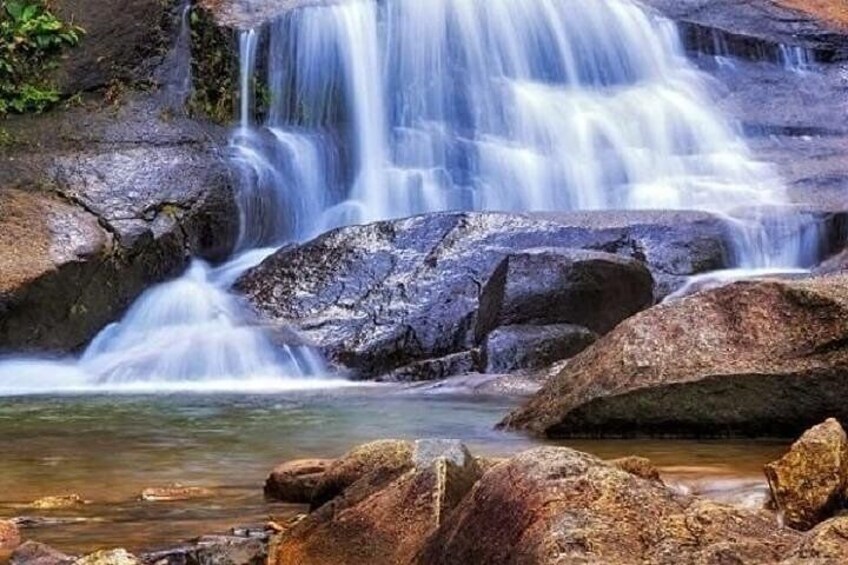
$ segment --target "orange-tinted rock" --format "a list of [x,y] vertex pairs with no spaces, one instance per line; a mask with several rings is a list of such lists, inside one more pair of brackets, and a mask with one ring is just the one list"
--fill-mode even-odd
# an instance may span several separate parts
[[787,525],[794,528],[806,530],[832,515],[844,503],[846,486],[848,482],[848,437],[840,424],[834,418],[807,430],[782,458],[765,466],[765,472],[776,508],[781,512]]
[[788,556],[787,563],[806,563],[810,565],[834,565],[848,563],[848,517],[843,516],[830,519],[821,523],[805,534],[803,540]]
[[21,536],[18,527],[11,521],[0,520],[0,552],[14,550],[21,542]]
[[322,476],[313,493],[312,504],[314,509],[339,495],[348,487],[367,476],[375,486],[392,480],[412,467],[412,459],[414,448],[413,442],[393,439],[375,441],[356,447],[332,463]]
[[779,528],[773,516],[761,511],[747,511],[676,493],[660,484],[620,470],[592,456],[564,448],[545,447],[527,451],[488,471],[430,539],[416,561],[420,565],[460,564],[464,565],[519,564],[549,565],[574,563],[663,564],[775,563],[799,540],[799,533]]
[[274,565],[394,565],[411,562],[425,542],[480,477],[480,471],[474,459],[458,441],[422,440],[414,443],[412,466],[388,482],[384,482],[379,469],[363,476],[343,490],[339,496],[319,508],[282,535],[274,545],[269,563]]

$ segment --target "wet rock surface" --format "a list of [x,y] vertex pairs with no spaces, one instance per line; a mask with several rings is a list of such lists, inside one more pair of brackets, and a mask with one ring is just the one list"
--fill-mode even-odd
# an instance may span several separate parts
[[842,426],[834,419],[829,419],[804,433],[792,446],[787,454],[780,459],[765,466],[765,473],[768,480],[773,503],[788,526],[803,530],[810,529],[845,506],[848,483],[848,438]]
[[238,234],[238,216],[233,193],[234,180],[222,149],[226,145],[227,130],[188,116],[185,106],[190,88],[191,55],[188,42],[179,43],[185,3],[135,0],[117,3],[98,0],[56,0],[50,7],[58,16],[86,29],[79,45],[65,51],[50,76],[68,101],[41,115],[9,116],[2,123],[4,141],[0,146],[0,353],[27,351],[65,352],[80,348],[103,326],[116,319],[146,287],[181,273],[191,255],[219,261],[230,254]]
[[[491,331],[500,326],[575,324],[603,333],[653,302],[650,268],[660,293],[680,283],[685,276],[726,266],[728,257],[724,222],[707,214],[682,212],[615,212],[531,215],[471,213],[437,214],[339,229],[299,246],[287,246],[241,278],[235,287],[253,304],[262,320],[284,329],[293,326],[336,363],[363,379],[382,376],[412,363],[443,359],[434,372],[444,378],[446,363],[468,366],[450,355],[477,352]],[[427,368],[418,366],[413,373],[426,375]]]
[[[450,440],[424,440],[413,443],[411,458],[388,474],[380,474],[381,465],[372,461],[370,473],[363,474],[290,529],[271,539],[269,564],[417,564],[562,563],[567,562],[664,564],[775,563],[801,555],[847,556],[838,538],[839,524],[823,525],[805,536],[779,525],[775,516],[763,510],[747,510],[682,494],[664,485],[650,462],[637,456],[609,462],[567,448],[547,447],[532,449],[508,459],[474,458],[461,443]],[[355,449],[361,462],[393,452],[392,441]]]
[[277,466],[272,472],[266,481],[264,491],[266,497],[285,502],[307,504],[311,502],[317,486],[334,460],[322,459],[310,459],[306,460],[297,460],[285,462]]
[[428,537],[450,513],[482,474],[475,460],[460,442],[448,440],[420,440],[413,443],[412,461],[408,469],[389,480],[384,474],[378,479],[373,474],[367,474],[341,491],[339,495],[314,511],[277,539],[268,563],[275,565],[294,564],[302,565],[315,564],[330,565],[335,563],[348,565],[363,564],[373,565],[411,563]]
[[568,363],[528,404],[511,414],[503,423],[551,437],[656,435],[693,436],[794,436],[827,417],[848,418],[842,398],[848,393],[848,348],[848,279],[842,275],[797,281],[759,281],[741,282],[652,308],[629,319]]
[[415,562],[429,564],[452,563],[528,563],[547,564],[573,562],[615,563],[774,563],[798,540],[798,534],[778,527],[773,517],[764,512],[751,512],[675,493],[657,482],[645,480],[607,464],[592,456],[565,448],[545,447],[522,453],[488,471],[429,540]]
[[156,117],[161,108],[152,98],[144,96],[127,102],[113,113],[110,109],[84,108],[9,121],[6,127],[18,141],[0,152],[0,314],[0,350],[41,350],[66,351],[80,347],[104,325],[114,320],[145,287],[180,273],[192,253],[217,260],[229,254],[237,235],[237,218],[230,172],[218,148],[222,139],[191,120],[164,121]]

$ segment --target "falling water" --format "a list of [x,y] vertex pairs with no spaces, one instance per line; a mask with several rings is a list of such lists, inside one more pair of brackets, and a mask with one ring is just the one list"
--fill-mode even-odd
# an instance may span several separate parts
[[[104,328],[79,358],[62,360],[15,358],[0,361],[0,394],[16,394],[101,391],[142,392],[183,391],[273,391],[345,385],[343,381],[315,377],[326,375],[327,370],[319,354],[308,346],[275,343],[267,332],[253,324],[241,302],[227,290],[241,273],[258,263],[275,249],[258,247],[244,251],[222,266],[214,268],[196,259],[185,274],[176,280],[156,286],[143,294],[121,320]],[[277,193],[284,180],[302,182],[304,187],[315,191],[321,164],[315,159],[291,159],[291,177],[274,177],[264,184],[248,178],[240,185],[241,232],[240,246],[244,248],[284,241],[284,222],[268,215],[280,215],[280,209],[267,199]],[[248,143],[256,138],[250,127],[250,117],[253,67],[255,62],[257,36],[253,31],[242,34],[240,53],[242,57],[240,125],[233,137],[233,146],[239,149],[235,162],[250,161],[253,154]],[[278,169],[269,165],[263,173],[277,175]],[[298,140],[290,140],[293,153],[298,151]],[[254,225],[263,226],[261,231],[249,236]]]
[[330,5],[293,10],[269,25],[266,78],[272,96],[266,126],[313,137],[309,143],[320,145],[325,156],[324,169],[333,173],[310,199],[325,205],[317,225],[324,227],[451,209],[517,211],[632,209],[698,209],[726,216],[736,242],[737,265],[749,268],[789,267],[811,262],[811,246],[801,241],[804,224],[794,220],[780,222],[761,210],[787,202],[784,186],[771,165],[754,160],[739,133],[714,110],[704,76],[686,61],[675,25],[626,0],[536,0],[517,3],[510,0],[473,0],[387,1],[351,0]]
[[[120,322],[103,330],[80,359],[61,363],[18,359],[0,364],[0,392],[38,389],[232,387],[277,387],[316,382],[302,377],[323,373],[322,361],[308,347],[276,347],[266,333],[253,326],[236,298],[226,291],[238,275],[286,241],[304,239],[333,226],[442,210],[548,211],[622,209],[698,209],[725,216],[736,240],[736,265],[750,269],[801,266],[816,253],[816,234],[800,219],[789,221],[767,210],[787,202],[785,188],[771,166],[754,159],[740,136],[713,108],[705,77],[686,61],[675,25],[626,0],[343,0],[338,3],[294,9],[272,22],[266,32],[246,31],[240,35],[239,118],[231,145],[232,160],[241,175],[239,255],[217,270],[197,261],[182,278],[147,291]],[[254,84],[264,78],[270,94],[263,123],[257,121]]]

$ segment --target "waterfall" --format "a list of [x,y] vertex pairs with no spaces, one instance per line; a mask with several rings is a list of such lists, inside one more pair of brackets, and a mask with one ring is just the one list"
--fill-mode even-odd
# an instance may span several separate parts
[[791,267],[811,263],[810,245],[798,243],[807,225],[796,220],[779,222],[764,210],[787,203],[784,185],[771,165],[755,160],[735,127],[712,108],[708,80],[687,61],[675,25],[627,0],[427,0],[347,0],[341,3],[300,8],[286,13],[268,26],[267,83],[271,93],[266,126],[308,135],[335,159],[324,163],[339,184],[325,186],[319,225],[325,227],[448,210],[542,211],[664,208],[706,210],[726,217],[735,237],[737,265],[749,268]]
[[[241,227],[236,258],[215,269],[197,260],[183,277],[147,291],[120,321],[104,329],[80,358],[61,362],[17,358],[0,363],[0,393],[39,390],[277,389],[292,386],[315,386],[325,369],[318,354],[304,346],[276,346],[227,290],[236,277],[285,242],[306,239],[334,226],[447,210],[538,211],[629,209],[693,209],[724,216],[734,240],[736,265],[752,270],[804,266],[817,255],[818,234],[800,215],[789,221],[772,211],[788,201],[785,187],[771,165],[755,160],[736,128],[713,109],[708,80],[686,60],[675,25],[628,0],[345,0],[332,4],[295,8],[263,29],[240,33],[239,114],[229,150],[241,181],[237,196]],[[258,120],[255,85],[263,79],[267,87],[264,119]],[[794,68],[808,64],[803,53],[786,50],[780,62]]]

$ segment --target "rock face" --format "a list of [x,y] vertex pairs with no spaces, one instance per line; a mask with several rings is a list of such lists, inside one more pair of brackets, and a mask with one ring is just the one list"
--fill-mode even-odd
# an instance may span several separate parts
[[833,418],[806,431],[782,458],[765,466],[765,473],[768,480],[773,501],[778,511],[782,512],[786,525],[798,529],[807,530],[833,514],[845,504],[848,484],[848,439],[841,425]]
[[311,502],[316,488],[325,473],[332,464],[334,460],[320,459],[309,459],[284,462],[275,468],[266,481],[264,491],[266,497],[285,502],[307,504]]
[[[0,353],[26,350],[63,352],[80,348],[103,326],[116,319],[144,288],[180,273],[191,254],[216,261],[229,255],[238,236],[238,215],[233,192],[234,178],[220,149],[226,143],[226,130],[187,117],[163,71],[181,70],[169,53],[179,16],[176,3],[153,0],[133,0],[118,3],[99,0],[58,0],[50,5],[63,18],[87,29],[83,41],[58,62],[55,78],[61,91],[69,95],[86,91],[71,108],[59,107],[43,115],[11,116],[3,123],[5,140],[0,149]],[[183,90],[187,66],[176,80]],[[191,62],[185,52],[181,64]],[[132,90],[143,83],[144,92]]]
[[547,447],[525,452],[489,470],[429,540],[414,562],[429,565],[461,563],[465,565],[481,564],[628,563],[672,564],[683,563],[775,563],[798,538],[798,533],[778,528],[774,519],[765,512],[750,512],[677,494],[658,483],[645,480],[606,464],[594,457],[565,448]]
[[553,437],[649,434],[685,436],[768,435],[794,436],[827,417],[848,418],[848,409],[843,401],[848,390],[848,276],[835,276],[796,281],[758,281],[742,282],[655,307],[630,318],[568,363],[529,403],[506,418],[505,425]]
[[521,215],[456,213],[430,215],[335,230],[303,245],[286,247],[246,274],[235,286],[256,308],[263,319],[282,328],[294,326],[333,361],[362,378],[378,377],[414,363],[444,359],[436,368],[416,366],[414,374],[446,372],[446,365],[468,366],[468,355],[477,356],[488,335],[497,327],[573,324],[601,333],[652,303],[651,276],[640,261],[644,260],[665,288],[684,276],[725,265],[724,227],[720,221],[702,213],[624,213]]
[[487,337],[485,344],[485,372],[490,373],[500,373],[526,369],[538,369],[552,364],[558,361],[572,357],[587,347],[597,339],[597,335],[585,327],[568,324],[557,324],[553,325],[533,326],[524,325],[500,327],[491,332]]
[[460,442],[446,440],[421,440],[414,443],[411,465],[406,471],[387,474],[387,467],[367,473],[344,489],[339,496],[323,505],[279,537],[268,562],[272,565],[333,565],[371,565],[411,563],[428,537],[440,524],[479,478],[481,474],[475,460]]

